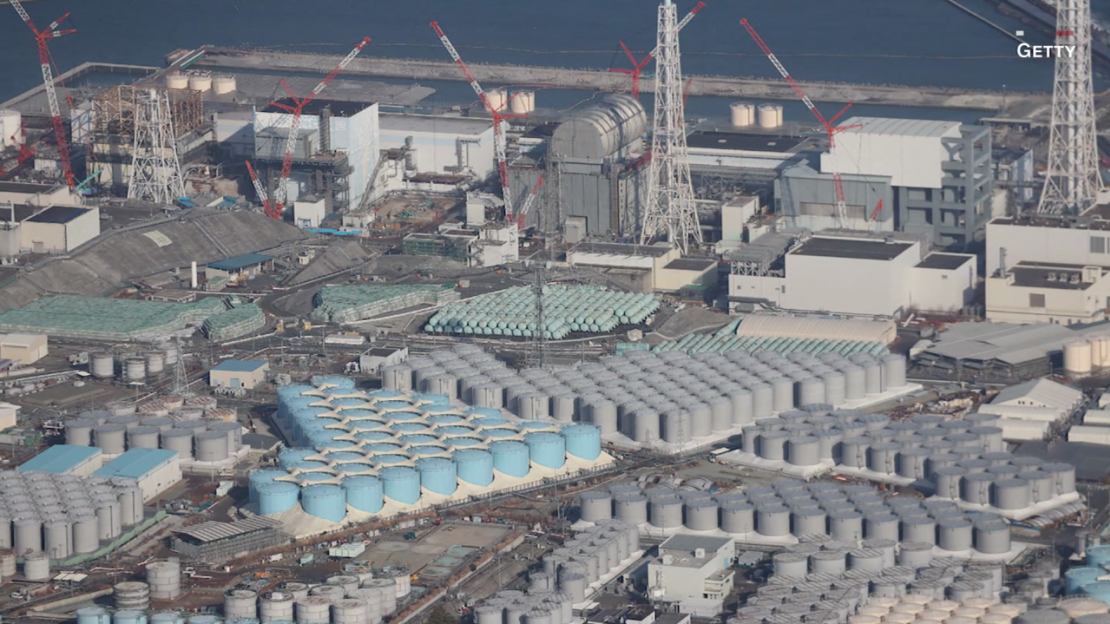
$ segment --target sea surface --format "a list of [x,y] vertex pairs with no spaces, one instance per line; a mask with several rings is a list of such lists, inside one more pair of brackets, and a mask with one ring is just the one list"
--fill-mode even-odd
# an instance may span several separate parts
[[[464,2],[434,0],[99,0],[94,2],[43,0],[25,5],[36,24],[44,26],[67,10],[73,12],[65,24],[79,31],[51,43],[54,62],[62,72],[86,60],[161,66],[168,52],[202,45],[253,46],[342,54],[364,35],[374,40],[363,56],[448,59],[428,22],[438,20],[467,61],[568,67],[623,68],[629,64],[617,45],[620,39],[641,54],[653,47],[657,7],[656,0],[471,0]],[[682,37],[683,71],[692,74],[777,77],[775,70],[738,22],[747,17],[796,79],[977,88],[1020,91],[1050,91],[1052,86],[1052,61],[1017,58],[1014,41],[942,0],[708,0],[709,6],[689,24]],[[10,7],[0,5],[0,102],[36,85],[41,80],[33,37]],[[430,83],[439,90],[431,103],[465,103],[475,99],[466,84]],[[537,105],[563,110],[589,96],[585,92],[538,93]],[[1024,26],[998,13],[987,0],[960,0],[965,5],[1012,31]],[[718,98],[691,98],[691,115],[721,116],[727,113],[727,103]],[[922,115],[922,110],[860,106],[856,113]],[[1110,24],[1110,0],[1091,0],[1096,22]],[[800,120],[809,116],[800,103],[788,103],[786,118]],[[982,113],[933,111],[932,118],[974,117]],[[1051,43],[1031,31],[1027,37],[1032,43]],[[694,2],[682,0],[678,10],[684,14]],[[827,104],[826,117],[839,108]],[[1096,89],[1109,84],[1098,76]]]

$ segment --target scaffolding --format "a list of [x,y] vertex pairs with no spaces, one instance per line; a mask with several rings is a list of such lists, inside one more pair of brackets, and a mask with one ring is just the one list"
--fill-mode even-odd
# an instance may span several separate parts
[[118,85],[98,94],[93,100],[92,129],[95,134],[121,136],[129,141],[134,139],[134,124],[136,111],[150,100],[149,92],[153,89],[163,91],[168,98],[175,130],[178,137],[193,131],[205,124],[201,92],[193,90],[172,90],[155,87],[139,87],[131,85]]

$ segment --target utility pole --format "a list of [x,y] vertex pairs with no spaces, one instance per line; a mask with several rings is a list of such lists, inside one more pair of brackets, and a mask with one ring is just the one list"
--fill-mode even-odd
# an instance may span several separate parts
[[544,296],[543,290],[546,282],[546,264],[541,261],[533,264],[534,278],[532,289],[535,299],[535,304],[533,321],[532,342],[527,364],[532,367],[547,368],[547,345]]

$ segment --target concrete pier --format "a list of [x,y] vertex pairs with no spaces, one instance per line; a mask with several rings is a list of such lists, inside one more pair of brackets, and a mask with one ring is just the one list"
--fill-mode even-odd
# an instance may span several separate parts
[[[1019,116],[1052,104],[1049,93],[1000,92],[953,88],[808,82],[801,84],[812,100],[826,102],[980,110]],[[483,64],[470,64],[470,69],[478,80],[489,85],[504,84],[526,86],[608,91],[628,90],[629,79],[626,75],[602,70]],[[203,55],[190,65],[196,68],[254,70],[262,69],[278,72],[324,73],[323,67],[331,67],[319,55],[299,53],[207,47]],[[463,77],[456,66],[448,61],[437,61],[359,57],[345,69],[345,75],[418,80],[462,81]],[[788,84],[779,79],[744,78],[720,76],[693,76],[690,95],[782,100],[794,100],[796,96]],[[643,92],[654,92],[654,80],[644,80]]]

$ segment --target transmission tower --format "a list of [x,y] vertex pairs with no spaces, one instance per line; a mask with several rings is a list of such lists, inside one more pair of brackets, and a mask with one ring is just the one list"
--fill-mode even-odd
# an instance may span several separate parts
[[671,0],[664,0],[658,13],[656,86],[652,146],[647,203],[644,213],[640,238],[642,244],[663,235],[685,253],[691,236],[699,244],[702,240],[690,172],[684,120],[684,98],[676,7]]
[[139,104],[135,112],[133,154],[134,158],[128,194],[130,198],[171,205],[175,199],[184,195],[184,188],[168,96],[159,89],[150,89],[147,93],[146,101]]
[[545,306],[543,289],[546,281],[546,264],[541,261],[534,264],[534,279],[532,290],[535,297],[535,302],[533,322],[534,327],[532,335],[532,343],[528,358],[528,366],[536,368],[545,368],[547,364],[547,341],[545,333]]
[[191,395],[184,359],[184,354],[179,339],[175,344],[177,351],[177,358],[174,370],[174,376],[173,393],[178,396],[186,396]]
[[1040,213],[1068,215],[1079,214],[1094,204],[1101,184],[1099,176],[1096,137],[1096,120],[1092,84],[1091,21],[1089,0],[1060,0],[1057,5],[1056,44],[1072,47],[1073,53],[1058,52],[1055,62],[1055,75],[1048,161],[1045,184],[1038,209]]

